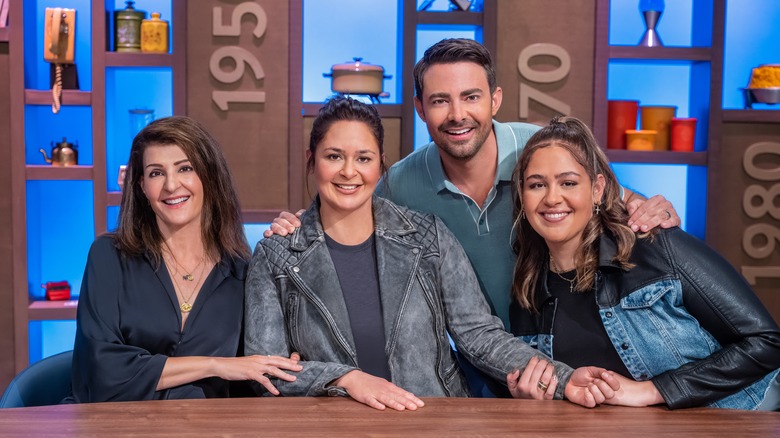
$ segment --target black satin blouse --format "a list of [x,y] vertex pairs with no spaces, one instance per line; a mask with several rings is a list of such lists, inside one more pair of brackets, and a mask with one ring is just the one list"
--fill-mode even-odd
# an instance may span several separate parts
[[183,329],[178,301],[168,272],[163,263],[156,271],[148,257],[129,257],[118,252],[110,235],[97,238],[90,250],[79,297],[72,377],[73,402],[89,402],[224,397],[229,395],[228,382],[218,378],[209,378],[161,391],[155,391],[167,357],[198,356],[233,357],[238,354],[242,326],[244,286],[247,264],[242,260],[223,260],[214,267],[204,282]]

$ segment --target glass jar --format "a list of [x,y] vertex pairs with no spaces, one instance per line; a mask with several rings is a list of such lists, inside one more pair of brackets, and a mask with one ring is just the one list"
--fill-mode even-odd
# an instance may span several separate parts
[[145,11],[135,10],[133,6],[135,2],[129,0],[125,2],[127,6],[126,9],[114,11],[115,47],[116,52],[141,52],[141,25],[146,15]]

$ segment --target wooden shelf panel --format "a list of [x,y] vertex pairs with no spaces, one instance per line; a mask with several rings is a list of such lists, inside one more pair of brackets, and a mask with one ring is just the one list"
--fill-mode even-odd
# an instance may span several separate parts
[[[61,104],[64,106],[91,106],[92,100],[92,93],[88,91],[72,90],[63,90],[62,95]],[[52,105],[53,100],[51,90],[35,90],[27,89],[24,93],[24,103],[30,105]]]
[[62,167],[47,165],[26,165],[26,176],[27,180],[92,180],[93,176],[93,166],[89,165],[70,166]]
[[780,110],[722,110],[722,118],[723,122],[763,123],[780,123]]
[[[377,104],[375,106],[382,118],[398,118],[402,117],[402,106],[399,104]],[[316,117],[319,110],[323,105],[319,103],[303,103],[303,116],[310,117]]]
[[417,24],[456,25],[474,25],[481,26],[483,23],[483,13],[479,12],[461,11],[442,11],[430,12],[425,11],[417,13]]
[[50,301],[45,301],[31,301],[28,310],[28,316],[29,320],[71,320],[76,318],[78,300]]
[[173,54],[153,53],[125,52],[106,52],[105,57],[106,67],[171,67],[173,64]]
[[711,61],[712,52],[710,48],[688,47],[649,47],[627,46],[609,46],[609,59],[628,59],[651,60],[672,60],[695,61]]
[[242,223],[271,223],[279,214],[282,210],[244,210],[241,212],[242,216]]
[[122,192],[118,191],[110,191],[112,192],[107,192],[107,206],[119,206],[121,203],[122,196]]
[[606,153],[611,162],[616,163],[634,163],[657,164],[677,164],[707,166],[707,152],[684,152],[662,151],[631,151],[625,150],[607,149]]
[[0,29],[0,42],[8,42],[9,38],[9,31],[8,27],[3,27],[1,28]]

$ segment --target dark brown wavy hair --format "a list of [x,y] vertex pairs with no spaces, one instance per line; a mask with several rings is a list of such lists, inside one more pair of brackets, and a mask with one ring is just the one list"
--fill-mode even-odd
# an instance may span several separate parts
[[621,198],[621,188],[605,154],[598,145],[590,129],[581,121],[573,117],[556,117],[548,125],[537,132],[529,139],[518,161],[513,174],[513,183],[517,193],[514,205],[514,239],[513,248],[517,255],[512,294],[522,307],[534,312],[538,311],[534,298],[537,283],[545,280],[541,275],[547,271],[549,260],[549,251],[544,240],[520,214],[523,210],[522,195],[524,189],[523,178],[534,152],[547,147],[557,146],[567,150],[577,162],[584,168],[592,183],[596,181],[597,175],[602,174],[606,182],[599,213],[593,215],[583,231],[582,245],[575,256],[576,274],[575,285],[576,291],[583,292],[593,288],[599,261],[599,236],[606,230],[613,236],[617,244],[617,252],[614,262],[624,269],[634,267],[628,261],[637,236],[627,224],[629,215]]
[[117,246],[125,254],[136,256],[149,252],[157,268],[161,264],[163,239],[158,227],[155,214],[142,190],[141,183],[143,176],[143,159],[145,148],[163,145],[177,145],[183,150],[201,181],[204,192],[201,233],[207,254],[213,259],[232,258],[250,259],[251,253],[243,230],[239,203],[228,166],[218,143],[201,124],[190,118],[182,116],[174,116],[155,120],[139,132],[133,140],[126,172],[119,216],[119,225],[114,235]]

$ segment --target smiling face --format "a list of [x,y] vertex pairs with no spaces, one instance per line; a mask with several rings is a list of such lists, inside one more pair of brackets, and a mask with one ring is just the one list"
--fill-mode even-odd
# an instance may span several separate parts
[[204,202],[204,192],[202,183],[183,150],[178,145],[168,145],[152,144],[145,148],[143,155],[143,177],[140,184],[156,216],[156,220],[161,233],[164,238],[169,236],[175,231],[187,228],[191,228],[200,235],[201,218]]
[[593,215],[594,204],[600,203],[605,183],[604,177],[599,173],[594,183],[589,176],[584,167],[578,163],[569,151],[560,146],[553,145],[535,150],[523,175],[522,192],[522,204],[527,219],[533,228],[546,242],[551,253],[562,252],[573,255],[581,244],[583,231]]
[[[316,147],[313,158],[313,173],[316,181],[321,204],[320,213],[324,222],[326,217],[331,221],[354,213],[365,214],[368,219],[372,219],[371,201],[374,190],[381,176],[381,157],[378,141],[367,124],[357,121],[337,121],[332,124],[325,135]],[[306,155],[312,155],[309,150]]]
[[502,92],[499,87],[491,96],[486,71],[482,66],[472,62],[456,62],[454,63],[434,64],[424,73],[422,94],[421,98],[415,97],[415,106],[420,117],[426,123],[430,136],[440,150],[454,159],[467,160],[475,156],[492,133],[492,118],[500,107]]

